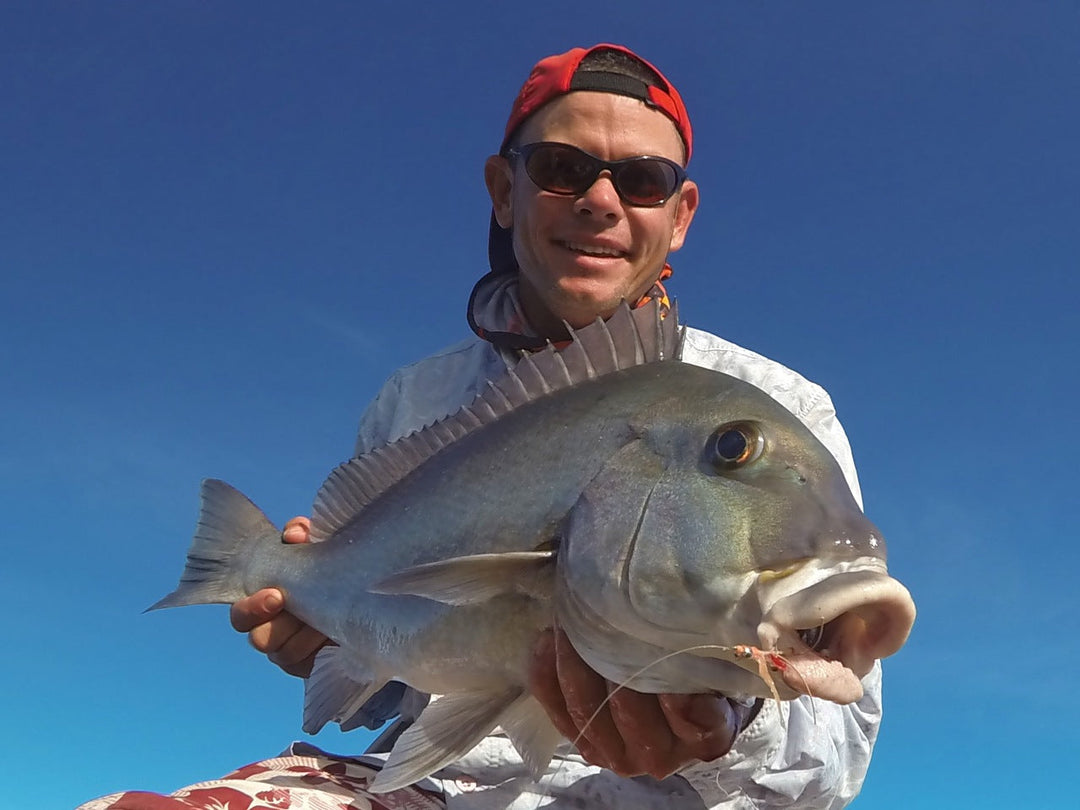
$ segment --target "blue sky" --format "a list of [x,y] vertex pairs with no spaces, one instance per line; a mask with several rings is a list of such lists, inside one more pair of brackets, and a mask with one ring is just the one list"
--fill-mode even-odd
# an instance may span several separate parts
[[[9,807],[62,808],[121,787],[168,791],[274,753],[300,735],[301,686],[253,653],[219,606],[140,614],[174,585],[196,515],[198,481],[219,476],[242,488],[278,522],[307,511],[324,474],[350,454],[358,414],[393,368],[466,336],[465,295],[485,267],[488,206],[480,175],[484,158],[497,147],[512,97],[535,59],[577,45],[621,41],[660,65],[687,99],[697,136],[690,172],[702,189],[701,207],[670,284],[686,320],[774,357],[829,388],[853,443],[869,513],[889,538],[892,571],[911,588],[921,612],[909,645],[886,665],[887,719],[859,808],[1002,808],[1057,801],[1064,752],[1080,750],[1080,715],[1072,698],[1080,655],[1075,637],[1077,383],[1080,216],[1080,9],[1072,2],[548,2],[523,8],[483,3],[79,2],[13,0],[0,6],[0,489],[7,524],[0,588],[7,654],[0,678],[0,765]],[[344,753],[362,749],[365,738],[324,732],[316,742]]]

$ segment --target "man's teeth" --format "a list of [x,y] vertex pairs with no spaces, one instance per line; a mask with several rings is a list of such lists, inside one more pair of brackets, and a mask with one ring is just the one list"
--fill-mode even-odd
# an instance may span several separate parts
[[622,252],[617,249],[604,247],[586,245],[572,242],[565,242],[567,248],[574,251],[596,256],[608,256],[617,257],[622,255]]

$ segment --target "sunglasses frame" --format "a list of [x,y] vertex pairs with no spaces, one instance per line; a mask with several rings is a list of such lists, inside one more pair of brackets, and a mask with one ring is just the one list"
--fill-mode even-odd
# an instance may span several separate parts
[[[540,141],[505,150],[505,157],[512,159],[522,159],[526,173],[536,186],[549,193],[565,196],[580,196],[595,184],[601,173],[606,170],[610,173],[612,183],[619,197],[624,203],[636,207],[660,207],[667,203],[679,190],[687,178],[686,170],[676,162],[662,156],[642,155],[611,161],[604,160],[576,146],[559,142]],[[529,160],[536,151],[547,147],[557,147],[578,153],[586,158],[597,167],[596,171],[582,188],[565,191],[545,187],[529,172]],[[675,174],[673,187],[663,198],[655,202],[642,203],[630,199],[624,194],[618,178],[622,168],[641,161],[656,162],[671,168]]]

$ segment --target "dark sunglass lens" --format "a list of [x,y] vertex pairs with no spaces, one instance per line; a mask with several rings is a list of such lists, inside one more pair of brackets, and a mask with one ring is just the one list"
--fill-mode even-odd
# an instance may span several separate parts
[[598,173],[595,162],[591,157],[578,150],[566,147],[545,145],[538,148],[530,155],[526,164],[526,170],[531,179],[540,187],[550,192],[565,194],[580,193],[589,187]]
[[661,161],[644,158],[628,161],[619,168],[617,180],[620,192],[628,202],[638,205],[658,205],[670,197],[675,190],[677,178],[674,168]]
[[674,194],[681,180],[681,171],[668,161],[653,157],[639,157],[608,163],[572,146],[552,143],[538,143],[523,147],[519,154],[524,156],[526,173],[538,187],[548,192],[565,195],[580,195],[587,191],[596,181],[601,171],[611,169],[612,181],[622,200],[628,204],[642,206],[660,206]]

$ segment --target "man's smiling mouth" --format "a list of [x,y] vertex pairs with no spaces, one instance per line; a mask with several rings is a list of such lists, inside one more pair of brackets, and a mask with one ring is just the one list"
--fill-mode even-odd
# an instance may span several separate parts
[[620,258],[625,256],[625,252],[616,248],[565,241],[558,243],[565,248],[575,252],[590,256]]

